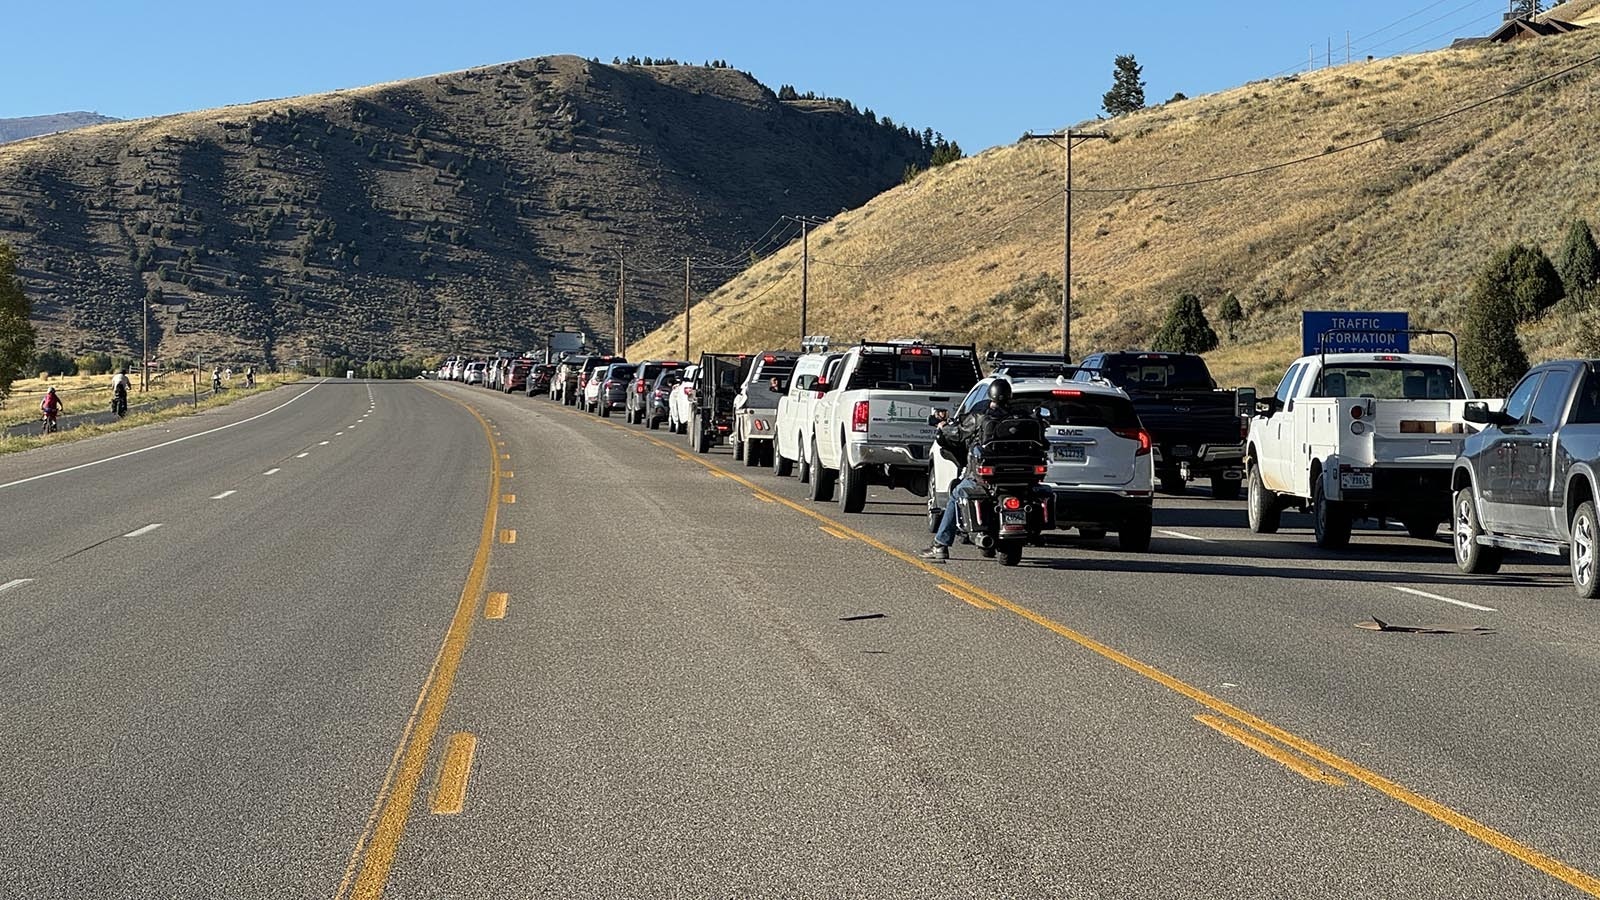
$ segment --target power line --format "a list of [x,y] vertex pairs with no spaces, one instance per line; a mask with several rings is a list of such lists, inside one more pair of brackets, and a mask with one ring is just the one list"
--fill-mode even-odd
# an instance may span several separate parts
[[[937,260],[944,253],[936,252],[907,260],[898,260],[891,262],[859,263],[847,263],[831,261],[820,257],[812,256],[812,262],[838,268],[862,270],[875,269],[891,266],[899,267],[920,265]],[[987,231],[987,236],[999,236],[1020,220],[1042,208],[1047,204],[1057,203],[1061,197],[1053,191],[1042,200]],[[946,251],[960,252],[973,245],[972,240],[952,247]]]
[[1183,181],[1156,184],[1106,187],[1072,188],[1077,193],[1128,193],[1153,190],[1165,190],[1198,186],[1261,174],[1315,161],[1392,138],[1445,120],[1502,100],[1545,82],[1559,78],[1600,61],[1600,56],[1594,56],[1512,87],[1499,93],[1431,117],[1386,130],[1379,135],[1349,144],[1335,147],[1322,152],[1250,169]]

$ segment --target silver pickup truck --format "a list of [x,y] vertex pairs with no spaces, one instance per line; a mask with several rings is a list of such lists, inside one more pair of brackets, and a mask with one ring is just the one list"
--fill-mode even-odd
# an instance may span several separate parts
[[734,401],[734,418],[732,438],[736,459],[741,459],[748,468],[772,464],[778,402],[785,392],[799,354],[791,351],[765,351],[755,355],[753,363]]
[[1499,411],[1486,404],[1468,403],[1465,412],[1466,421],[1483,424],[1483,429],[1468,437],[1453,469],[1453,533],[1457,565],[1466,573],[1497,572],[1506,549],[1567,556],[1573,582],[1579,596],[1589,600],[1600,596],[1600,580],[1596,576],[1596,493],[1600,480],[1600,360],[1559,360],[1533,367],[1514,388]]

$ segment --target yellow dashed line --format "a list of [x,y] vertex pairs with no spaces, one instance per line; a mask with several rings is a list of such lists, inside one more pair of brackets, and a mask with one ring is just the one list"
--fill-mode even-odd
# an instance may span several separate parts
[[492,592],[487,596],[485,608],[485,619],[498,620],[504,618],[508,601],[508,592]]
[[430,805],[431,813],[438,815],[455,815],[463,811],[467,783],[475,752],[476,736],[468,732],[456,732],[449,738]]

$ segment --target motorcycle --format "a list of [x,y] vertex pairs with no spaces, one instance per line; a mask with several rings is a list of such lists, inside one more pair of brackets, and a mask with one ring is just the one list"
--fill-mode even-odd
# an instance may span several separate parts
[[979,447],[972,474],[977,486],[968,490],[965,500],[957,505],[957,533],[966,536],[985,557],[998,557],[1003,566],[1019,565],[1025,545],[1038,542],[1043,531],[1055,527],[1054,492],[1042,483],[1049,470],[1048,448],[1042,420],[1021,417],[1000,422],[994,438]]

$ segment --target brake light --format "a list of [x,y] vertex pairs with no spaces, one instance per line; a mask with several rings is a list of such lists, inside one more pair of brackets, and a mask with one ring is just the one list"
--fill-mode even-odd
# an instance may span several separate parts
[[1018,497],[1012,496],[1007,496],[1002,501],[1002,508],[1009,511],[1014,511],[1022,508],[1022,502]]
[[1048,474],[1048,465],[1041,464],[1034,467],[1034,474],[1042,476]]
[[1051,392],[1054,397],[1081,397],[1083,393],[1079,390],[1067,389],[1056,389]]
[[854,405],[852,413],[852,431],[865,433],[868,429],[870,406],[869,401],[857,401]]
[[929,355],[929,351],[925,348],[919,347],[908,347],[901,350],[901,355],[920,356]]
[[646,391],[645,381],[641,378],[636,381],[636,393],[642,394]]
[[993,476],[995,470],[993,466],[989,465],[980,465],[977,469],[977,475],[980,477],[988,477]]
[[1373,358],[1377,361],[1392,362],[1402,361],[1401,357],[1396,355],[1377,355]]
[[771,363],[775,361],[776,357],[770,354],[762,356],[762,361],[765,363]]
[[1136,429],[1129,428],[1121,429],[1112,429],[1112,433],[1120,437],[1138,441],[1139,445],[1136,455],[1144,455],[1150,453],[1152,448],[1152,441],[1149,432],[1141,427]]
[[1360,405],[1356,405],[1351,407],[1351,414],[1353,419],[1361,419],[1364,413],[1364,408]]

